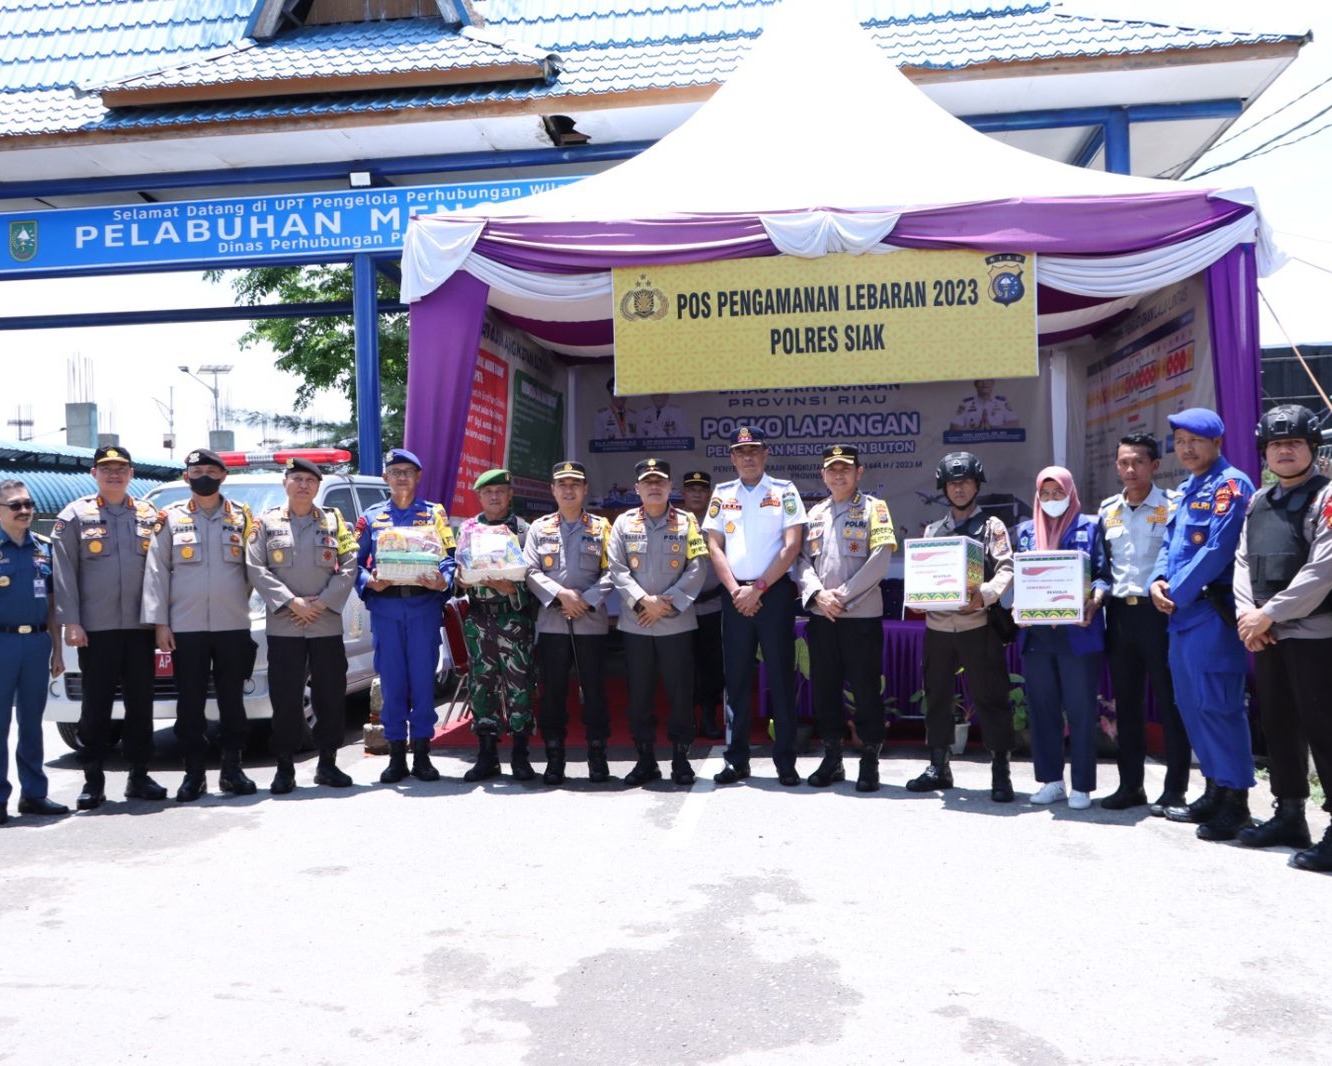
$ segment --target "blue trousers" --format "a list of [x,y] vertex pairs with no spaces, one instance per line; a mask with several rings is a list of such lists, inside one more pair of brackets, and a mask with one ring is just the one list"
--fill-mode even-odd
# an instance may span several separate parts
[[1024,650],[1022,661],[1028,698],[1034,776],[1039,783],[1062,781],[1064,771],[1064,719],[1067,714],[1072,790],[1091,793],[1096,787],[1097,686],[1101,670],[1101,652],[1078,654],[1070,652],[1056,653]]
[[442,608],[439,596],[375,599],[371,619],[375,669],[380,677],[383,705],[380,715],[385,737],[389,742],[432,738],[438,716],[435,707],[435,682],[442,637],[441,628]]
[[746,617],[736,610],[729,597],[723,596],[722,626],[728,715],[728,746],[724,754],[727,763],[736,767],[748,767],[750,760],[750,727],[751,693],[756,651],[761,647],[770,688],[774,726],[773,760],[779,772],[795,767],[795,735],[796,731],[794,650],[795,586],[789,578],[784,577],[763,592],[761,610],[753,617]]
[[47,701],[51,639],[48,633],[17,634],[0,632],[0,806],[7,804],[12,791],[8,775],[8,741],[10,725],[17,705],[17,735],[16,759],[21,795],[35,799],[45,798],[48,793],[48,781],[43,768],[44,753],[42,731],[42,719]]
[[1252,745],[1244,698],[1245,655],[1236,633],[1218,617],[1181,631],[1171,629],[1169,657],[1177,704],[1204,776],[1224,788],[1247,789],[1255,785]]

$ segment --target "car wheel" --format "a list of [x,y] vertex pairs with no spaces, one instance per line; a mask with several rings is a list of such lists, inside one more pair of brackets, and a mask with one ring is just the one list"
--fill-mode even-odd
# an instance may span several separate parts
[[[82,751],[84,747],[78,735],[78,723],[60,722],[57,726],[58,733],[62,741],[73,751]],[[113,748],[120,742],[122,727],[122,722],[114,721],[110,724],[109,737],[110,744]]]

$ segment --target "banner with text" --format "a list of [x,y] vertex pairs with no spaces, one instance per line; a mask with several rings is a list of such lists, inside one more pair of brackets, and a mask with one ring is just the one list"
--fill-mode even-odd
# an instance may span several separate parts
[[1174,455],[1167,415],[1196,405],[1215,409],[1216,399],[1209,335],[1205,281],[1199,275],[1144,297],[1129,317],[1097,339],[1095,347],[1082,369],[1080,383],[1085,390],[1085,459],[1087,489],[1079,492],[1088,508],[1120,489],[1114,463],[1119,440],[1129,433],[1150,432],[1161,442],[1162,462],[1157,481],[1164,486],[1176,485],[1189,475]]
[[781,256],[614,270],[615,368],[621,390],[641,394],[664,389],[702,391],[738,388],[787,388],[971,379],[983,374],[1007,379],[1038,374],[1034,256],[1028,253],[990,254],[966,250],[901,250],[886,254],[830,255],[814,259]]
[[456,518],[470,517],[481,509],[473,486],[477,477],[486,470],[504,466],[512,473],[516,508],[522,513],[525,500],[544,510],[549,500],[549,470],[563,456],[565,415],[563,387],[565,373],[546,350],[533,345],[528,335],[487,318],[483,325],[481,346],[477,362],[460,469],[449,514]]
[[935,484],[936,462],[948,451],[971,450],[981,457],[988,475],[982,496],[985,506],[1011,523],[1029,515],[1035,473],[1051,461],[1050,398],[1045,378],[781,390],[731,391],[680,395],[614,396],[605,365],[576,367],[575,457],[587,463],[591,504],[609,510],[636,505],[634,466],[650,455],[670,462],[677,494],[685,471],[705,469],[716,483],[736,477],[730,460],[729,435],[741,424],[759,429],[769,442],[769,473],[794,480],[807,501],[827,495],[821,476],[823,447],[835,443],[857,444],[865,471],[862,487],[888,500],[899,536],[919,536],[926,523],[940,517],[947,504]]

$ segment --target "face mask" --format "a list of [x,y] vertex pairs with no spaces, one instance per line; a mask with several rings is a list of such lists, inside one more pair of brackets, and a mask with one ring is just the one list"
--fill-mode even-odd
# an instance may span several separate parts
[[1062,499],[1043,501],[1040,504],[1042,511],[1048,516],[1052,518],[1058,518],[1064,515],[1068,508],[1070,503],[1070,498],[1066,497]]
[[211,476],[199,476],[188,480],[189,487],[197,494],[206,497],[216,494],[220,490],[221,479]]

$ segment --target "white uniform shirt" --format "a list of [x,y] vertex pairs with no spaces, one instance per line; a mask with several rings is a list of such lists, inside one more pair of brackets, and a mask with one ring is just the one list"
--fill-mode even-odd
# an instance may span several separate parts
[[806,524],[807,515],[799,493],[791,481],[775,479],[765,474],[753,488],[746,488],[739,478],[716,486],[703,525],[704,532],[715,531],[723,534],[726,559],[737,582],[749,582],[759,578],[782,549],[785,529]]
[[1112,582],[1111,595],[1116,598],[1147,595],[1155,562],[1165,538],[1170,515],[1178,506],[1180,494],[1177,490],[1164,490],[1155,485],[1137,508],[1129,506],[1122,492],[1102,501],[1098,510],[1104,526],[1108,553],[1110,557]]

